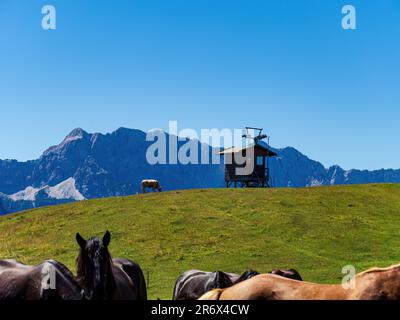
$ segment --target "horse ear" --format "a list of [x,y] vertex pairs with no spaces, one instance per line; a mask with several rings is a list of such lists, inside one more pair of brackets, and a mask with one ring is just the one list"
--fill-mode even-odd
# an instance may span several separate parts
[[86,241],[78,232],[76,235],[76,240],[80,247],[83,249],[86,247]]
[[109,231],[107,230],[104,236],[103,237],[103,245],[107,247],[109,244],[111,239],[111,235]]

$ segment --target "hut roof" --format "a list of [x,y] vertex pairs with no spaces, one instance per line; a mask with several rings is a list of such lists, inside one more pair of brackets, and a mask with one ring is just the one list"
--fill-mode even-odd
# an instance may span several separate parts
[[253,144],[243,147],[230,147],[220,151],[217,154],[221,155],[238,153],[248,149],[253,148],[261,149],[264,155],[270,157],[275,156],[278,154],[270,150],[266,145],[259,143],[257,144]]

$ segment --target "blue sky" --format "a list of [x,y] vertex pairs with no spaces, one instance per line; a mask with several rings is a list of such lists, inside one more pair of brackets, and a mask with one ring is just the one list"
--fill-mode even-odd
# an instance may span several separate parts
[[[38,157],[48,146],[56,144],[75,127],[81,127],[90,132],[110,132],[121,126],[140,129],[167,128],[169,120],[177,120],[179,128],[241,128],[247,125],[264,127],[271,136],[271,142],[275,147],[293,146],[327,166],[337,163],[345,168],[400,168],[399,128],[400,110],[400,2],[396,0],[329,1],[321,0],[288,1],[244,0],[166,0],[119,1],[71,0],[65,1],[1,0],[0,9],[0,158],[31,159]],[[46,4],[55,5],[57,12],[57,30],[45,31],[41,28],[41,7]],[[357,8],[357,31],[341,29],[341,7],[350,3]]]

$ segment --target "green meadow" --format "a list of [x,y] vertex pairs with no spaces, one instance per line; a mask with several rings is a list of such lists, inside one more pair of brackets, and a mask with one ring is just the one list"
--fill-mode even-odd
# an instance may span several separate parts
[[400,184],[373,184],[308,188],[244,189],[206,189],[152,193],[123,197],[99,199],[43,208],[0,217],[0,259],[13,258],[25,263],[35,264],[49,258],[61,261],[75,272],[75,259],[79,248],[75,241],[75,233],[79,232],[86,238],[93,235],[102,236],[107,229],[112,233],[110,248],[111,256],[129,258],[140,264],[148,281],[149,298],[171,299],[175,280],[183,271],[194,268],[211,271],[220,270],[240,273],[249,267],[263,273],[275,268],[296,268],[305,280],[326,283],[340,283],[344,266],[353,264],[358,272],[373,266],[386,266],[400,262]]

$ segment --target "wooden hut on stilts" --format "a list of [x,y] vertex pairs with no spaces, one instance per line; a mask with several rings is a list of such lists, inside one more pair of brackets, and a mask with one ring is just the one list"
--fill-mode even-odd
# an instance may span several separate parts
[[[278,155],[269,148],[269,136],[262,134],[263,128],[246,127],[246,133],[243,138],[254,140],[252,141],[254,142],[244,147],[231,147],[220,151],[218,154],[224,156],[225,172],[225,176],[226,188],[232,187],[271,187],[270,182],[270,171],[268,158]],[[252,170],[243,174],[243,169],[247,165],[249,160],[253,163]],[[258,131],[258,135],[254,137],[250,135],[249,130]],[[261,141],[267,138],[267,142]]]

